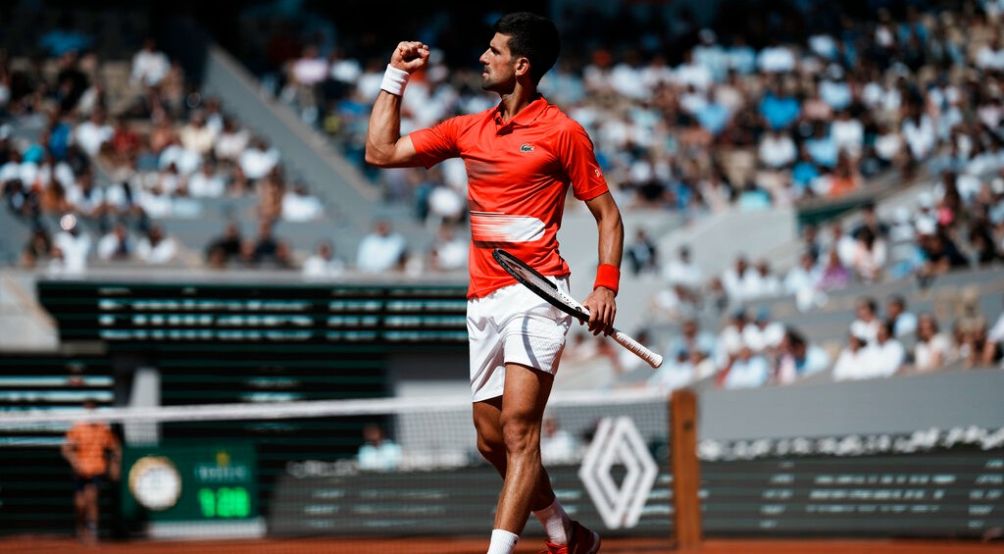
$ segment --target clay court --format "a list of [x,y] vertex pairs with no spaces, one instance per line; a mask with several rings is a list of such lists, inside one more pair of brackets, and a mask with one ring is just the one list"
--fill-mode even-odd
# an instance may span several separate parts
[[[87,552],[105,552],[119,554],[230,554],[310,554],[322,552],[326,554],[396,553],[423,554],[482,554],[485,548],[484,539],[435,539],[355,540],[288,540],[181,542],[139,542],[109,543],[91,547],[83,546],[74,541],[36,538],[17,538],[0,541],[0,551],[9,554],[29,554]],[[685,551],[712,554],[794,554],[798,553],[831,554],[983,554],[1004,552],[1004,544],[957,541],[865,540],[736,540],[716,539],[705,541],[699,549]],[[666,540],[644,539],[618,539],[605,542],[601,554],[649,554],[678,552]],[[539,541],[527,540],[516,550],[517,554],[535,554],[539,549]]]

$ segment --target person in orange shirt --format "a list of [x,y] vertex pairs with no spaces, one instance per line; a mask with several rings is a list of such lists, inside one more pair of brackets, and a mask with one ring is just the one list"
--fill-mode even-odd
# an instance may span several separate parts
[[829,193],[829,197],[836,197],[844,195],[857,190],[860,184],[860,176],[858,172],[854,161],[846,151],[840,153],[837,164],[831,177]]
[[429,46],[413,41],[400,42],[391,57],[369,120],[365,161],[379,167],[432,166],[448,158],[462,157],[468,174],[468,200],[472,241],[469,253],[470,282],[467,308],[473,412],[479,451],[504,477],[488,554],[511,554],[531,511],[545,527],[548,553],[594,554],[600,548],[600,536],[569,518],[556,498],[540,456],[542,418],[572,319],[514,281],[492,258],[493,247],[505,248],[568,293],[569,267],[559,253],[557,237],[568,189],[586,204],[596,220],[599,233],[599,264],[593,290],[583,302],[590,312],[589,328],[594,334],[609,333],[614,322],[623,244],[623,221],[594,155],[592,143],[583,127],[537,93],[539,80],[554,64],[560,50],[560,38],[553,22],[539,15],[523,12],[504,15],[494,26],[495,33],[479,60],[483,67],[481,88],[501,95],[499,105],[480,113],[458,116],[402,137],[400,133],[402,98],[408,79],[428,66]]
[[[98,492],[105,479],[118,480],[121,449],[119,442],[107,424],[93,421],[82,421],[73,425],[66,435],[66,439],[61,449],[63,457],[70,463],[74,475],[75,487],[74,505],[76,517],[76,531],[79,539],[91,543],[98,541]],[[89,399],[84,401],[84,408],[89,412],[94,410],[96,404],[94,400]]]

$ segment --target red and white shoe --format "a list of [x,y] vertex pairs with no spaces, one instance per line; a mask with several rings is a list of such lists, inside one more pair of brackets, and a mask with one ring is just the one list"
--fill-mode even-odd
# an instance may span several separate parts
[[601,544],[600,536],[596,532],[592,531],[575,521],[572,521],[571,534],[569,538],[569,544],[565,545],[558,545],[545,541],[546,548],[539,553],[541,554],[595,554],[599,551]]

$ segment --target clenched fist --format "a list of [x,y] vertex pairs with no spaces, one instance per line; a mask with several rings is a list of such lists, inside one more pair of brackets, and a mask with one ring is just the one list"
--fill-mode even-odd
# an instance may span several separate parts
[[412,41],[404,41],[399,43],[392,55],[390,63],[391,66],[409,73],[413,73],[427,65],[430,53],[429,47],[422,42]]

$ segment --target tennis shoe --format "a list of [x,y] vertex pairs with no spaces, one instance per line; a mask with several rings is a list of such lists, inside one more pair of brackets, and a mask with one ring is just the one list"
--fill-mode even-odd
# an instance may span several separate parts
[[592,531],[575,521],[572,521],[571,532],[568,545],[557,545],[545,540],[546,548],[539,553],[541,554],[595,554],[599,551],[601,544],[601,540],[598,534]]

